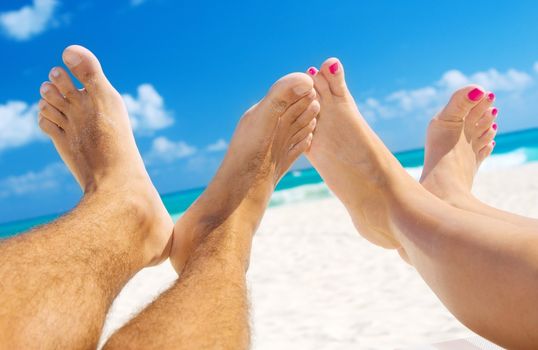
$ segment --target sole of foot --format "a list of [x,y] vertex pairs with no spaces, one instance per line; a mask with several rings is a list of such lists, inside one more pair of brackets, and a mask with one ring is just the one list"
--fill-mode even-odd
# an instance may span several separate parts
[[391,218],[391,207],[398,203],[396,195],[406,188],[413,189],[416,184],[405,172],[398,162],[365,121],[346,85],[343,65],[337,58],[330,58],[323,63],[319,70],[311,66],[307,71],[313,78],[321,107],[317,126],[311,147],[307,154],[308,158],[321,175],[325,182],[346,207],[354,223],[361,235],[373,243],[385,248],[395,249],[400,247]]
[[480,86],[472,85],[460,89],[455,92],[448,103],[431,121],[427,131],[424,168],[420,181],[425,188],[436,196],[452,205],[457,206],[471,197],[471,189],[476,172],[481,164],[491,153],[495,145],[494,139],[498,129],[497,123],[495,122],[498,112],[497,108],[493,107],[495,96],[492,92],[488,92]]
[[39,126],[52,140],[58,152],[80,185],[86,196],[105,193],[109,199],[122,201],[132,214],[132,218],[139,221],[145,232],[142,238],[144,262],[149,265],[159,263],[168,256],[173,224],[162,202],[147,173],[135,142],[127,110],[120,95],[108,81],[97,58],[86,48],[74,45],[65,49],[63,53],[63,61],[70,71],[82,84],[83,89],[77,89],[69,74],[62,67],[54,67],[49,74],[49,80],[41,85],[40,91],[42,98],[39,103]]
[[310,147],[320,107],[316,97],[312,79],[304,73],[293,73],[282,78],[275,83],[264,98],[245,113],[238,124],[226,155],[214,178],[200,197],[176,224],[171,254],[171,260],[177,272],[181,273],[189,259],[207,236],[217,228],[233,222],[231,231],[249,236],[245,241],[250,242],[252,235],[258,226],[276,185],[297,158]]

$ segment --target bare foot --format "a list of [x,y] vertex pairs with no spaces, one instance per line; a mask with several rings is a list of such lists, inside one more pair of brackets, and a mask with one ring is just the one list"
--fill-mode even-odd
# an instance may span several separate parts
[[472,85],[461,89],[455,92],[447,105],[433,118],[428,127],[425,150],[425,162],[420,182],[427,189],[440,198],[455,206],[461,207],[463,203],[471,199],[471,189],[475,175],[480,165],[485,158],[490,155],[495,144],[493,140],[497,131],[497,125],[495,121],[498,110],[492,106],[495,96],[490,92],[486,93],[482,87]]
[[88,50],[79,46],[70,46],[63,53],[64,62],[76,78],[83,84],[84,88],[78,91],[66,71],[58,67],[53,68],[49,75],[50,82],[43,83],[40,90],[42,98],[39,103],[39,125],[44,132],[49,135],[62,158],[71,171],[86,195],[97,193],[106,193],[110,200],[121,200],[133,205],[134,210],[133,215],[142,215],[147,226],[147,237],[142,237],[144,244],[144,257],[148,264],[158,263],[168,256],[169,244],[173,224],[146,171],[135,142],[126,108],[120,95],[107,80],[96,57]]
[[191,255],[206,235],[217,227],[233,220],[235,225],[245,225],[246,231],[254,233],[262,217],[275,186],[296,159],[310,146],[319,108],[311,78],[301,72],[285,76],[276,82],[266,96],[243,115],[237,127],[226,156],[215,177],[201,196],[176,224],[171,254],[170,258],[176,270],[180,273]]
[[312,67],[307,71],[313,77],[321,106],[318,123],[310,151],[306,155],[329,187],[345,205],[356,227],[363,236],[373,243],[386,248],[399,248],[400,244],[396,236],[390,209],[399,201],[393,198],[394,194],[406,188],[410,192],[414,186],[420,186],[405,174],[399,163],[368,125],[360,113],[345,83],[343,66],[335,57],[324,62],[319,71]]

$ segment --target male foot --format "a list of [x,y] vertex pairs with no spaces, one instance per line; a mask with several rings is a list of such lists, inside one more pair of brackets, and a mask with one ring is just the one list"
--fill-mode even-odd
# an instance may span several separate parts
[[307,157],[318,171],[328,186],[345,205],[356,227],[364,237],[373,243],[383,247],[395,249],[400,247],[391,216],[392,207],[399,202],[392,197],[404,188],[412,192],[415,185],[419,187],[403,170],[398,162],[368,125],[360,113],[345,83],[343,66],[335,57],[324,62],[319,71],[312,67],[307,72],[313,77],[321,106],[317,128]]
[[463,88],[455,92],[446,106],[433,118],[428,127],[425,150],[425,159],[423,171],[420,181],[423,186],[438,197],[452,205],[462,208],[465,202],[472,200],[471,189],[475,175],[482,161],[490,155],[495,144],[494,140],[497,130],[496,118],[498,110],[492,106],[495,98],[494,94],[490,92],[486,93],[482,87],[472,85]]
[[[243,232],[237,229],[238,224],[248,232],[254,232],[259,224],[275,186],[296,159],[310,146],[319,108],[311,77],[301,73],[295,73],[286,76],[277,81],[266,96],[243,115],[237,127],[225,158],[216,175],[202,195],[176,224],[170,259],[178,274],[182,271],[188,259],[208,234],[221,225],[234,225],[231,232]],[[245,244],[250,244],[251,236],[245,238]]]
[[141,237],[143,258],[146,264],[155,264],[165,259],[168,255],[173,224],[146,171],[135,142],[126,108],[120,95],[107,80],[96,57],[88,50],[79,46],[70,46],[63,52],[63,61],[73,74],[83,84],[83,89],[77,89],[66,71],[59,67],[53,68],[49,75],[50,82],[43,83],[40,90],[42,98],[39,103],[39,126],[52,140],[60,155],[75,177],[87,197],[97,193],[105,194],[108,200],[123,201],[132,212],[133,217],[125,219],[142,219],[141,223],[147,228],[147,236]]

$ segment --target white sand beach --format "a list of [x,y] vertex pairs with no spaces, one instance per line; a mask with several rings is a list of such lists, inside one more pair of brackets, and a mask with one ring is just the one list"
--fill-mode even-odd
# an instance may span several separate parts
[[[255,238],[248,277],[250,289],[253,338],[253,349],[260,350],[279,349],[403,349],[419,345],[466,337],[473,335],[449,313],[425,284],[413,268],[405,264],[394,251],[386,251],[370,244],[359,236],[349,219],[345,210],[334,197],[291,204],[269,209]],[[478,176],[474,192],[483,200],[497,207],[529,216],[537,215],[538,211],[538,162],[510,168],[486,167]],[[124,289],[111,310],[105,328],[104,339],[176,279],[176,275],[168,262],[159,266],[141,271]]]

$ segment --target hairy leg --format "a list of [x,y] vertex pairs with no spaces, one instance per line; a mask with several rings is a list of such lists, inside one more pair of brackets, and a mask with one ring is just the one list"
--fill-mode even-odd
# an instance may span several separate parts
[[431,121],[427,132],[424,170],[420,182],[428,190],[441,199],[456,207],[490,217],[510,222],[517,225],[527,226],[531,229],[538,229],[538,220],[507,212],[490,206],[477,199],[471,192],[473,181],[477,171],[483,160],[490,155],[495,144],[494,139],[499,127],[495,121],[499,111],[491,106],[495,98],[493,92],[485,93],[484,89],[478,86],[467,86],[455,92],[447,105]]
[[402,250],[431,288],[454,315],[472,330],[493,341],[508,348],[533,349],[538,342],[538,238],[538,231],[497,219],[456,208],[439,199],[410,177],[366,123],[347,88],[341,63],[335,58],[326,61],[319,72],[311,70],[320,99],[321,109],[315,134],[308,156],[328,185],[344,204],[361,234],[374,243],[384,247]]
[[175,225],[171,261],[178,272],[182,271],[180,279],[151,305],[110,338],[105,349],[161,349],[165,348],[184,349],[247,349],[250,343],[248,308],[245,276],[249,263],[252,237],[258,226],[276,184],[291,165],[310,145],[320,105],[315,100],[312,79],[303,74],[291,74],[279,80],[264,99],[245,114],[238,125],[227,154],[216,176],[202,195]]
[[0,343],[7,348],[74,349],[96,347],[107,310],[115,297],[130,277],[145,266],[159,262],[168,255],[173,225],[145,170],[133,137],[126,112],[120,96],[107,81],[95,56],[82,47],[73,46],[64,50],[64,61],[85,88],[77,91],[66,72],[60,68],[54,68],[50,73],[51,82],[44,83],[41,89],[43,98],[40,102],[40,126],[52,139],[58,151],[83,189],[84,195],[80,203],[73,211],[56,221],[27,233],[0,243]]

